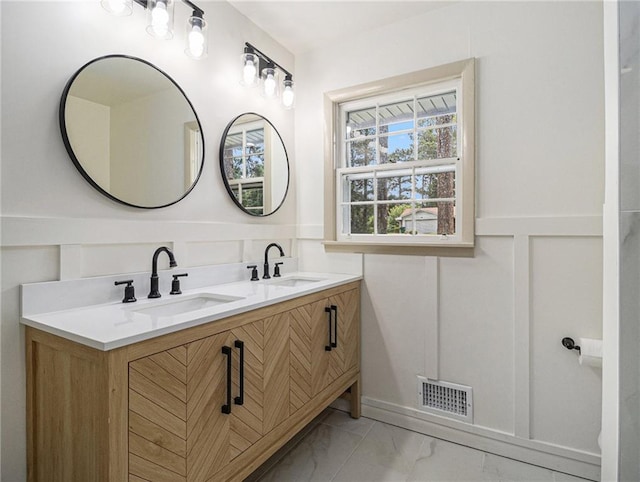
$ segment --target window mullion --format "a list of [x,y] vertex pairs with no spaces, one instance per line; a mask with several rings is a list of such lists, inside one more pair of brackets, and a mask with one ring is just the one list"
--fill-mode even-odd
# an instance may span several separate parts
[[[374,192],[373,201],[374,199],[373,208],[374,206],[373,215],[373,219],[374,235],[378,235],[377,217],[378,205],[378,171],[374,170],[373,174],[374,174],[373,178]],[[377,113],[377,107],[376,109],[376,115]],[[377,119],[376,122],[377,124]]]
[[375,115],[376,116],[375,123],[376,150],[376,165],[380,165],[380,152],[381,148],[380,137],[379,112],[379,104],[376,104]]
[[414,165],[412,168],[412,178],[411,180],[412,184],[411,201],[410,205],[412,210],[415,209],[416,202],[417,198],[416,187],[416,168]]
[[[376,165],[381,166],[381,151],[380,114],[380,104],[376,102],[375,117],[375,122],[376,130],[375,128],[376,140]],[[374,236],[378,236],[378,174],[376,169],[374,172],[374,195],[373,226],[374,230],[373,232]]]
[[418,160],[418,147],[417,124],[418,121],[417,116],[417,96],[414,95],[413,102],[413,130],[412,132],[414,148],[413,151],[413,160],[416,161]]
[[247,164],[246,160],[247,150],[247,131],[243,129],[243,141],[242,146],[243,144],[242,155],[242,176],[245,180],[247,176],[247,170],[246,166]]

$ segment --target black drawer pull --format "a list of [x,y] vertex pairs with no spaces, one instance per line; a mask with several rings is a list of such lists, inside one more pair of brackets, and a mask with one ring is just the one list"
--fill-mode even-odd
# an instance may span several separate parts
[[236,348],[239,348],[239,396],[234,398],[234,403],[237,405],[243,405],[244,397],[244,343],[240,340],[236,340],[234,344]]
[[329,334],[328,345],[325,346],[325,351],[331,351],[332,349],[332,313],[331,308],[327,307],[325,307],[325,311],[328,315]]
[[221,409],[222,413],[227,414],[231,414],[231,400],[232,380],[231,376],[232,368],[232,351],[231,347],[227,346],[222,346],[222,353],[227,356],[227,383],[226,404],[222,405]]
[[337,345],[338,337],[338,307],[335,305],[331,305],[330,309],[333,311],[334,315],[334,341],[331,342],[331,347],[336,348],[337,348],[338,344]]

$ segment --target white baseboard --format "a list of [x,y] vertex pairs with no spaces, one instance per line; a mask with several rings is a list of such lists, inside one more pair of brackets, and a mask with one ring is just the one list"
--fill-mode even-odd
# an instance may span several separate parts
[[[600,480],[600,455],[555,445],[535,440],[523,439],[510,434],[426,413],[407,407],[401,406],[378,400],[362,397],[362,412],[363,416],[420,433],[474,448],[483,451],[584,478],[596,481]],[[336,409],[349,410],[348,404],[342,404],[343,400],[338,400],[331,405]]]

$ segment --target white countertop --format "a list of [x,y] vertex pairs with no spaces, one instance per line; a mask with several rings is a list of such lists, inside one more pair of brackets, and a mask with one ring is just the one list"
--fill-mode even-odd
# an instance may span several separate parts
[[[139,297],[137,302],[133,303],[114,302],[52,312],[22,314],[21,323],[100,350],[106,351],[159,336],[228,317],[234,315],[320,291],[363,278],[359,275],[298,272],[269,280],[253,281],[241,281],[202,287],[183,291],[182,295],[171,295],[163,293],[162,298],[150,299]],[[155,307],[198,298],[201,294],[219,295],[219,299],[228,299],[232,300],[212,306],[176,314],[154,315]],[[315,280],[299,286],[284,286],[276,284],[297,279]]]

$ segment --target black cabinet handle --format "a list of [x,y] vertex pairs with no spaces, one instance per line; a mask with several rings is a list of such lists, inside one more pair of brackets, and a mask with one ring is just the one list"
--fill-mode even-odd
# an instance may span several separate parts
[[244,395],[244,343],[240,340],[236,340],[234,344],[236,348],[239,348],[239,396],[234,398],[234,403],[237,405],[243,405]]
[[334,315],[334,341],[331,342],[331,347],[336,348],[337,348],[338,334],[338,307],[335,305],[331,305],[330,309],[333,311]]
[[231,379],[232,365],[232,351],[231,347],[227,346],[222,346],[222,353],[227,356],[227,385],[226,404],[222,405],[221,409],[222,413],[227,414],[231,414],[231,397],[232,383]]
[[329,334],[328,345],[325,346],[325,351],[331,351],[332,349],[332,313],[331,308],[327,307],[325,307],[325,311],[328,315]]

